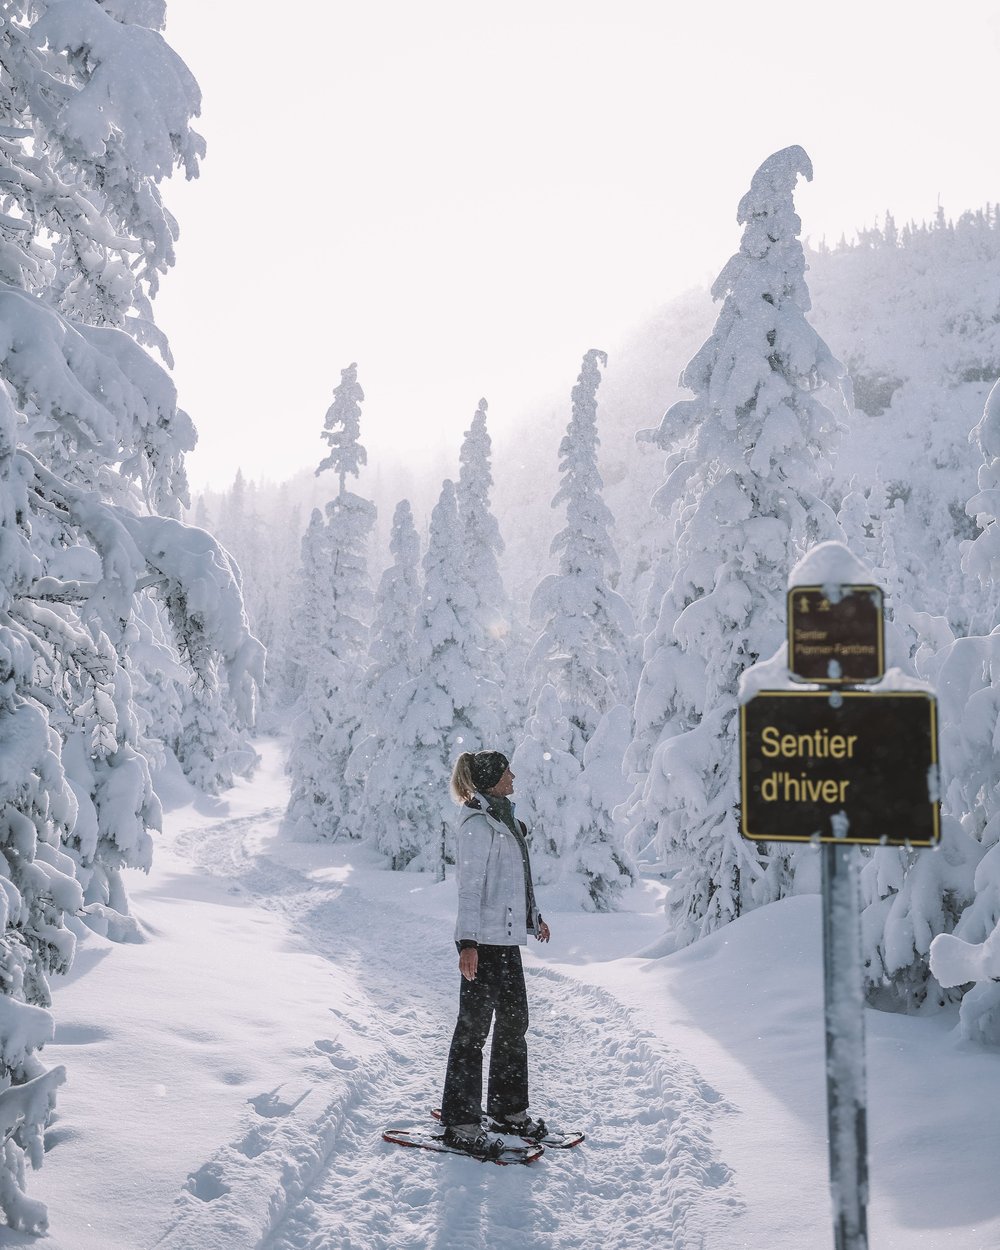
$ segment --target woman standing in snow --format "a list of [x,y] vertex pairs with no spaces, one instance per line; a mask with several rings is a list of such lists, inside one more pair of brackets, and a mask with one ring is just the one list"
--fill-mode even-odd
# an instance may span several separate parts
[[[450,785],[453,797],[464,807],[457,838],[458,918],[455,931],[461,977],[459,1014],[449,1054],[442,1105],[446,1144],[484,1158],[497,1154],[504,1144],[498,1132],[537,1138],[545,1136],[545,1124],[528,1114],[527,1044],[528,1010],[520,950],[530,932],[540,941],[547,942],[551,935],[535,904],[525,825],[516,819],[510,799],[514,780],[507,757],[495,750],[461,754],[455,766]],[[482,1050],[495,1014],[486,1108],[491,1133],[482,1122]]]

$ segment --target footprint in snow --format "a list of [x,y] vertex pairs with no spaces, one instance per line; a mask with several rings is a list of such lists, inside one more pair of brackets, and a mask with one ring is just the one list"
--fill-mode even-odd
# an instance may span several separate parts
[[320,1039],[314,1043],[316,1049],[327,1055],[332,1065],[341,1070],[349,1071],[358,1067],[358,1061],[344,1052],[342,1047],[334,1041]]
[[223,1181],[223,1168],[219,1163],[205,1163],[199,1170],[189,1175],[186,1182],[186,1188],[196,1197],[205,1202],[210,1202],[228,1193],[230,1187]]
[[236,1149],[248,1159],[256,1158],[270,1148],[272,1129],[265,1130],[260,1127],[253,1127],[237,1145]]
[[283,1116],[289,1114],[307,1097],[308,1091],[303,1092],[294,1102],[283,1101],[278,1095],[281,1086],[270,1092],[261,1094],[247,1100],[261,1116],[272,1118]]

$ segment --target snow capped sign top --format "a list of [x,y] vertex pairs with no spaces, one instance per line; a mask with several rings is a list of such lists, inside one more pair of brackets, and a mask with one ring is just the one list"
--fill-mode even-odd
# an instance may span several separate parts
[[814,547],[791,571],[787,600],[788,668],[793,679],[821,684],[859,684],[880,681],[885,671],[883,591],[871,582],[871,571],[841,543],[827,542]]

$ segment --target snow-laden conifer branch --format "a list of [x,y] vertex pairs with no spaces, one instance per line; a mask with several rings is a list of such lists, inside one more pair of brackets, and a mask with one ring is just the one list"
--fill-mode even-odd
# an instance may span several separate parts
[[39,490],[89,537],[102,560],[103,578],[92,585],[88,604],[102,603],[116,614],[119,622],[127,620],[134,597],[142,588],[157,587],[168,604],[179,642],[197,665],[208,652],[218,653],[226,664],[230,687],[241,714],[249,724],[253,720],[254,690],[264,682],[264,654],[260,643],[251,635],[242,600],[239,575],[227,553],[209,533],[168,517],[137,515],[120,506],[103,502],[96,492],[79,488],[49,472],[28,450],[20,449],[16,456],[28,465]]
[[164,207],[156,184],[178,165],[193,177],[205,145],[189,124],[200,108],[200,94],[191,74],[160,36],[164,7],[155,0],[120,0],[116,5],[99,5],[86,0],[64,0],[46,4],[14,0],[6,6],[0,112],[8,121],[0,141],[9,197],[5,206],[9,227],[0,243],[0,278],[29,291],[42,291],[62,311],[79,321],[119,326],[168,355],[166,340],[153,324],[150,301],[161,274],[173,263],[177,224]]

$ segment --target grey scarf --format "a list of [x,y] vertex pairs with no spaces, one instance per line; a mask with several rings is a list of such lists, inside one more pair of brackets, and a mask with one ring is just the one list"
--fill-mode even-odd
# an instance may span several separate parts
[[527,925],[529,932],[535,932],[536,905],[530,864],[529,851],[523,831],[515,816],[511,802],[506,796],[487,796],[490,813],[510,829],[521,852],[524,869]]

